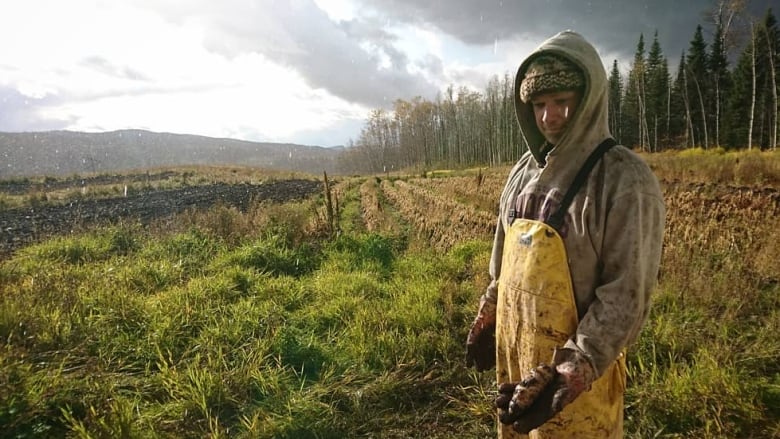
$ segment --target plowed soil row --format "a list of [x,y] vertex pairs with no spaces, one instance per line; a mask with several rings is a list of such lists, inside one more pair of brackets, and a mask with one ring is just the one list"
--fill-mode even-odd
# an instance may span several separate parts
[[101,223],[112,223],[125,219],[135,219],[146,225],[153,220],[192,209],[208,208],[218,204],[236,207],[243,210],[253,201],[265,201],[284,202],[305,198],[322,189],[321,181],[295,179],[269,182],[259,185],[218,183],[212,185],[196,186],[164,190],[151,190],[122,197],[76,200],[64,205],[49,205],[2,210],[0,214],[0,258],[18,248],[48,236],[68,233],[86,225]]
[[[382,192],[400,213],[402,217],[416,228],[419,237],[427,238],[431,245],[439,249],[447,250],[457,243],[470,239],[489,239],[495,228],[495,215],[478,209],[471,204],[463,204],[453,199],[448,195],[439,195],[436,191],[401,180],[393,182],[384,179],[381,184]],[[417,180],[421,185],[426,182],[422,180]]]
[[143,174],[121,175],[101,175],[81,178],[47,179],[42,182],[35,182],[27,180],[10,180],[0,181],[0,193],[5,193],[11,195],[21,195],[43,191],[50,191],[54,190],[111,184],[159,181],[168,179],[180,175],[180,173],[171,171]]

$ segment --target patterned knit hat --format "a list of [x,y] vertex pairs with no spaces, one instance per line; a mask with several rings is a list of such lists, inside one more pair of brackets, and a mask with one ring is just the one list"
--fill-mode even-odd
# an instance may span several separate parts
[[520,98],[525,104],[530,100],[532,96],[544,92],[549,92],[580,89],[584,87],[585,83],[584,75],[580,68],[570,61],[557,55],[547,53],[539,56],[532,60],[527,69],[520,88]]

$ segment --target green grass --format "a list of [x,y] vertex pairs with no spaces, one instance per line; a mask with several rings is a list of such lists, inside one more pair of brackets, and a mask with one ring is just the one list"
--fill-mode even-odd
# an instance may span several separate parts
[[292,244],[276,233],[248,239],[236,246],[198,229],[156,237],[136,227],[101,230],[80,236],[55,239],[23,249],[0,266],[0,368],[0,421],[8,437],[70,436],[77,437],[201,437],[335,438],[368,436],[385,437],[448,437],[453,430],[475,433],[492,430],[491,418],[451,410],[453,404],[482,404],[480,397],[457,389],[491,379],[471,374],[461,365],[462,344],[477,287],[463,271],[464,263],[488,252],[487,244],[468,244],[450,254],[408,253],[403,239],[373,234],[343,234],[332,241]]
[[[347,184],[340,198],[339,232],[330,238],[322,233],[321,200],[279,205],[260,204],[244,213],[224,206],[183,218],[172,226],[143,228],[133,223],[102,228],[83,234],[56,238],[21,249],[0,264],[0,421],[3,438],[68,437],[407,438],[492,437],[497,433],[490,403],[495,392],[493,372],[477,373],[463,365],[464,339],[487,279],[490,240],[463,242],[444,253],[432,250],[405,225],[391,234],[366,233],[360,222],[359,182]],[[746,193],[732,198],[714,198],[710,192],[680,187],[688,193],[667,193],[668,217],[661,277],[649,319],[628,357],[629,385],[626,397],[626,438],[780,438],[780,283],[777,206],[770,196]],[[714,172],[729,153],[694,152],[655,163],[669,168],[669,176],[681,170],[678,160],[709,160],[703,172]]]

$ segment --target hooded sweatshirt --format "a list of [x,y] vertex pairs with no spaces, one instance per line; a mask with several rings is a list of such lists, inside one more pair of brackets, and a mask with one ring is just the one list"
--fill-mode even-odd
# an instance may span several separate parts
[[[625,347],[636,339],[648,314],[651,290],[655,287],[660,263],[665,213],[662,195],[657,179],[643,160],[626,147],[618,145],[611,148],[596,165],[570,205],[560,232],[566,248],[579,319],[577,332],[571,336],[565,347],[579,349],[591,359],[598,377],[617,358]],[[521,131],[530,148],[513,167],[500,199],[499,214],[490,264],[491,281],[485,296],[489,301],[496,302],[501,267],[505,232],[516,217],[545,221],[554,213],[583,163],[600,143],[611,136],[608,125],[608,90],[605,70],[596,49],[577,33],[564,31],[547,40],[520,65],[515,80],[515,108]],[[531,60],[543,53],[551,53],[567,58],[581,68],[585,77],[583,96],[557,145],[548,145],[536,125],[531,104],[521,102],[519,95],[520,85]]]

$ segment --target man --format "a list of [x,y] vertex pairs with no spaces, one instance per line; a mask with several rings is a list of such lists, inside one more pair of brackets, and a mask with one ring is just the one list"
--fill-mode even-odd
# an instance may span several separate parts
[[544,438],[622,438],[623,400],[626,379],[624,349],[637,337],[648,313],[650,294],[655,285],[660,262],[665,210],[659,183],[643,160],[624,146],[615,145],[608,128],[608,90],[606,73],[596,49],[578,34],[566,30],[546,41],[519,66],[515,81],[515,103],[517,118],[529,148],[512,170],[502,194],[490,268],[491,282],[480,301],[479,311],[467,338],[467,362],[481,371],[496,366],[499,394],[495,401],[499,414],[499,436],[503,438],[525,437]]

